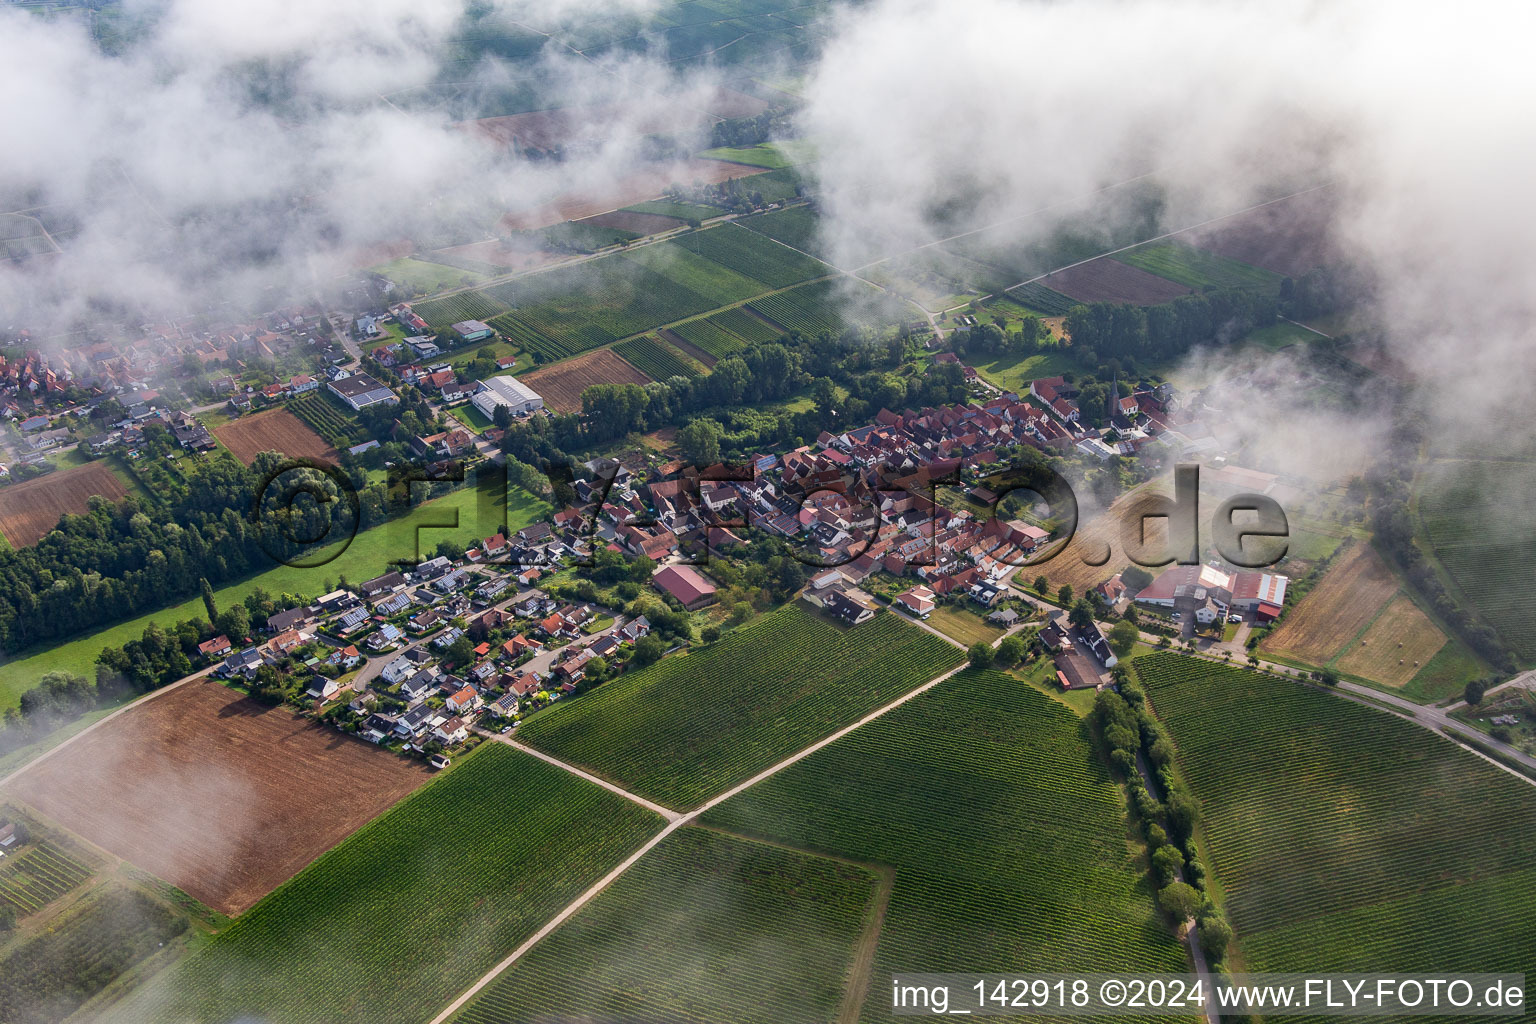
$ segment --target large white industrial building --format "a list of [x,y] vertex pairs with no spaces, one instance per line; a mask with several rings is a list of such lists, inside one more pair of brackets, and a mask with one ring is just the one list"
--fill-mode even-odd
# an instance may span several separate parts
[[489,418],[494,419],[496,409],[500,407],[508,408],[513,416],[523,415],[544,408],[543,398],[512,375],[501,375],[481,381],[471,399],[473,405]]

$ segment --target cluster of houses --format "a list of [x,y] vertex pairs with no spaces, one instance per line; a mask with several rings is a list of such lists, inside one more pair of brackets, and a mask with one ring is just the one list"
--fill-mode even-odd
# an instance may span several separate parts
[[[223,678],[253,680],[265,665],[302,678],[304,702],[317,710],[347,702],[345,716],[359,736],[374,743],[401,742],[419,749],[460,744],[481,716],[510,721],[529,703],[540,704],[575,691],[599,658],[608,666],[622,665],[637,642],[650,634],[650,622],[643,616],[600,623],[606,614],[589,603],[559,601],[530,584],[576,552],[541,522],[510,537],[500,534],[486,539],[459,560],[440,557],[323,595],[310,604],[274,614],[265,621],[262,641],[238,647],[223,635],[200,644],[199,652]],[[473,646],[468,661],[448,660],[466,634]],[[671,576],[656,584],[664,594]]]

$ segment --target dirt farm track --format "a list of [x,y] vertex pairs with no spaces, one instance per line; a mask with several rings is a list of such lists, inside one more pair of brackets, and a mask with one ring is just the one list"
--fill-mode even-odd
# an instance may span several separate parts
[[227,915],[238,915],[333,846],[413,791],[430,777],[424,766],[311,722],[281,708],[269,708],[213,680],[201,679],[147,700],[10,780],[6,792],[87,840],[178,887],[210,907]]
[[0,530],[11,545],[18,548],[34,544],[56,526],[60,516],[65,513],[81,514],[87,511],[87,499],[96,494],[114,501],[122,500],[128,493],[127,488],[103,460],[69,469],[57,471],[36,479],[0,488]]

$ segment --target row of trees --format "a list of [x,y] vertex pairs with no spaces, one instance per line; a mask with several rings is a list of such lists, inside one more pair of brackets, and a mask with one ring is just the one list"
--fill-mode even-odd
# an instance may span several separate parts
[[[1199,818],[1199,804],[1176,776],[1173,765],[1174,747],[1146,705],[1145,693],[1116,668],[1120,674],[1119,693],[1106,689],[1097,694],[1092,718],[1108,750],[1112,769],[1126,784],[1131,806],[1142,827],[1160,905],[1178,925],[1194,917],[1198,922],[1201,946],[1214,962],[1221,960],[1231,939],[1231,928],[1204,892],[1204,869],[1194,847],[1193,837]],[[1161,800],[1147,788],[1137,759],[1144,758],[1153,780],[1165,797]]]
[[1275,297],[1261,290],[1223,289],[1182,296],[1168,303],[1149,307],[1103,302],[1075,306],[1066,316],[1065,326],[1080,357],[1090,365],[1105,359],[1159,361],[1178,357],[1198,344],[1220,345],[1239,339],[1256,329],[1276,323],[1277,305]]

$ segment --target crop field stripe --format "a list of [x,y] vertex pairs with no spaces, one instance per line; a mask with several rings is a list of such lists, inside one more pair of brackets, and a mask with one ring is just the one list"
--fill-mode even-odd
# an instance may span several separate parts
[[440,330],[455,323],[470,320],[486,321],[490,318],[507,310],[506,304],[487,292],[473,289],[412,304],[412,309],[435,330]]
[[700,374],[699,368],[684,358],[677,350],[648,336],[619,343],[614,346],[614,351],[637,369],[654,380],[663,381],[675,376],[694,377]]
[[[1485,934],[1483,921],[1508,920],[1511,887],[1527,920],[1536,909],[1528,838],[1536,828],[1536,796],[1528,784],[1406,721],[1306,687],[1228,666],[1161,652],[1133,663],[1174,740],[1181,769],[1203,805],[1205,838],[1248,964],[1254,970],[1514,970],[1536,957],[1536,932],[1511,933],[1504,925]],[[1412,922],[1433,920],[1436,925],[1419,930]],[[1448,918],[1434,908],[1457,908]]]
[[1032,282],[1006,290],[1005,294],[1029,309],[1051,317],[1063,316],[1080,303],[1076,300],[1057,292],[1046,286],[1037,282]]
[[962,655],[950,643],[886,614],[851,630],[835,625],[797,605],[789,605],[731,632],[716,644],[626,675],[575,701],[563,702],[529,718],[520,729],[520,739],[670,807],[694,806],[780,759],[784,754],[880,704],[887,697],[956,663]]
[[770,343],[779,340],[784,333],[755,315],[742,306],[720,312],[710,317],[705,321],[713,326],[726,331],[750,345]]
[[768,289],[783,288],[835,272],[833,268],[761,233],[751,231],[733,222],[687,235],[677,241],[677,245],[760,282]]
[[1283,279],[1282,275],[1176,241],[1164,241],[1139,247],[1118,255],[1115,259],[1170,280],[1193,288],[1216,287],[1225,288],[1240,287],[1277,290]]

